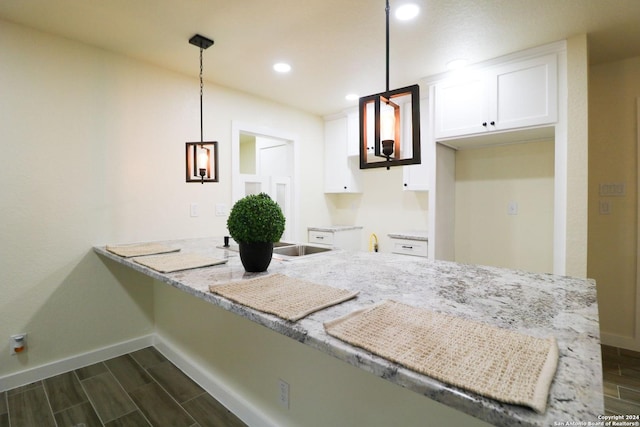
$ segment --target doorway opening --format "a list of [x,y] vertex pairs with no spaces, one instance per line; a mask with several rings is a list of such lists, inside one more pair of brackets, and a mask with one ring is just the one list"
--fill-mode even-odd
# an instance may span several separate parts
[[298,210],[296,192],[296,138],[285,133],[271,129],[261,128],[249,125],[234,123],[232,134],[232,203],[250,194],[266,193],[281,207],[286,220],[285,229],[281,241],[297,241],[296,227]]

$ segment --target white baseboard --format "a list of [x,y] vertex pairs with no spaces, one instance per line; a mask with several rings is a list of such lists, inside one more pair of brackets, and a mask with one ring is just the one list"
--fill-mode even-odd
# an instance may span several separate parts
[[159,335],[155,335],[155,348],[160,352],[183,372],[204,389],[246,424],[253,427],[276,427],[280,426],[267,415],[260,410],[229,387],[222,383],[190,357],[184,353],[179,351],[177,346],[166,340]]
[[0,392],[8,390],[38,381],[83,367],[138,350],[153,345],[155,336],[151,334],[105,347],[81,354],[73,356],[33,368],[0,377]]
[[139,350],[152,345],[174,364],[249,426],[262,427],[279,427],[277,423],[229,387],[222,383],[186,354],[178,350],[177,346],[155,334],[145,336],[112,345],[26,370],[0,377],[0,392],[12,389],[93,364]]
[[601,332],[601,342],[602,344],[626,349],[640,352],[640,342],[633,337],[628,336],[624,336]]

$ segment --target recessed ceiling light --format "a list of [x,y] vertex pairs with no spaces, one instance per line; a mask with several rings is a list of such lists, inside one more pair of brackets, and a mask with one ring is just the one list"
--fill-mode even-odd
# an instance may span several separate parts
[[279,63],[274,64],[273,69],[277,72],[282,73],[286,73],[292,70],[290,65],[286,63],[281,62]]
[[448,62],[447,61],[446,68],[449,70],[458,70],[464,68],[468,63],[469,62],[465,59],[459,58],[461,59],[455,59]]
[[352,93],[345,95],[345,99],[348,101],[354,101],[359,99],[358,95],[353,93]]
[[400,20],[409,20],[415,18],[419,13],[419,8],[416,4],[408,3],[403,5],[402,5],[397,8],[395,14],[396,18]]

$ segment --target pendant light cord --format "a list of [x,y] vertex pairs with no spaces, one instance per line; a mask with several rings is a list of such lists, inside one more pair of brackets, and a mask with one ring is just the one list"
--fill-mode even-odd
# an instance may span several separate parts
[[386,5],[385,9],[386,17],[386,92],[389,92],[389,36],[389,13],[390,9],[388,0],[386,0]]
[[200,121],[201,141],[201,145],[203,142],[203,52],[204,48],[200,47]]

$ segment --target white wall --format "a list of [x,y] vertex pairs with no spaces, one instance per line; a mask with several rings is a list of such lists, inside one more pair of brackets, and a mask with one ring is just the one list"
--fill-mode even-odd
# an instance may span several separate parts
[[[220,184],[185,183],[185,142],[200,140],[198,80],[89,46],[0,21],[0,186],[0,377],[152,332],[154,327],[153,290],[140,276],[106,265],[90,250],[94,245],[217,235],[226,234],[226,217],[215,217],[215,203],[231,203],[230,166],[231,120],[236,120],[299,135],[304,174],[301,179],[301,231],[309,224],[329,222],[321,187],[322,164],[315,160],[322,157],[323,126],[321,118],[206,83],[204,93],[204,139],[219,141]],[[29,352],[19,356],[9,356],[8,335],[21,332],[29,333]],[[200,218],[189,217],[190,202],[200,203]]]
[[[499,146],[479,149],[461,150],[456,152],[456,174],[455,195],[456,199],[455,222],[455,258],[457,262],[513,268],[529,271],[551,273],[553,269],[554,162],[554,141],[540,141]],[[517,203],[517,215],[509,214],[508,207],[511,202]]]
[[[481,427],[488,424],[387,381],[295,341],[237,315],[219,308],[160,282],[155,282],[155,314],[158,335],[174,349],[185,351],[191,363],[213,378],[218,387],[226,391],[217,396],[242,418],[249,413],[254,426],[304,427],[349,426],[386,427],[460,426]],[[289,408],[285,409],[278,402],[278,379],[286,381],[289,385]],[[225,400],[227,394],[237,397]]]
[[[589,215],[588,276],[596,279],[600,314],[600,321],[603,343],[640,350],[640,335],[638,331],[637,282],[637,196],[638,192],[637,181],[638,168],[637,161],[637,115],[636,98],[640,96],[640,56],[626,60],[592,66],[590,70],[589,97]],[[627,195],[618,197],[599,197],[599,187],[600,183],[625,183]],[[611,214],[600,215],[599,204],[601,200],[610,202]]]
[[403,191],[403,178],[402,167],[393,167],[389,170],[383,168],[364,170],[360,171],[362,176],[362,193],[354,194],[326,194],[325,198],[331,213],[331,224],[313,224],[317,225],[357,225],[363,227],[361,249],[368,250],[368,245],[371,232],[378,236],[380,252],[390,252],[392,248],[391,239],[387,237],[388,233],[427,229],[428,192]]

